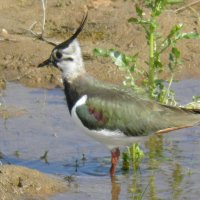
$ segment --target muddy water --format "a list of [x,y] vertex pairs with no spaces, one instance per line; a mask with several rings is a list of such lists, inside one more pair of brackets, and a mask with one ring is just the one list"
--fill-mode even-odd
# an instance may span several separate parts
[[[6,106],[15,106],[16,108],[26,110],[26,114],[24,114],[19,117],[0,119],[0,152],[4,154],[0,162],[7,163],[11,163],[37,169],[45,173],[56,174],[61,177],[73,175],[72,187],[70,192],[64,194],[60,194],[49,199],[55,200],[70,199],[116,199],[148,199],[199,199],[200,191],[200,127],[196,127],[177,131],[168,134],[161,138],[154,138],[147,143],[142,145],[146,155],[141,164],[140,169],[136,172],[123,173],[119,166],[116,179],[111,181],[108,175],[110,153],[103,145],[95,141],[87,136],[79,130],[71,119],[67,110],[63,93],[61,89],[47,90],[26,88],[18,84],[8,83],[8,87],[1,97],[1,103]],[[193,95],[200,95],[200,80],[187,80],[174,85],[177,97],[182,103],[188,103]],[[44,155],[45,151],[48,151],[46,161],[39,158]]]

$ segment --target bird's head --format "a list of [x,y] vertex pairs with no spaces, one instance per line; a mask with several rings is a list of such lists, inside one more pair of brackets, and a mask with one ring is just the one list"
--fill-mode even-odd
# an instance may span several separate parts
[[79,27],[73,35],[68,39],[62,43],[58,45],[53,49],[49,58],[38,65],[38,67],[43,67],[47,65],[52,65],[60,70],[62,73],[63,78],[65,78],[69,80],[74,78],[82,73],[86,72],[85,71],[82,55],[79,43],[77,39],[76,39],[79,34],[82,30],[86,21],[87,17],[87,13],[86,15],[83,19]]

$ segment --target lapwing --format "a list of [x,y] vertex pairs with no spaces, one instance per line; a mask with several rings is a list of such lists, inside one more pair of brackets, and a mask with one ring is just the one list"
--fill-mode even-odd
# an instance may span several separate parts
[[37,66],[42,67],[51,64],[61,71],[64,87],[64,91],[66,98],[68,108],[71,116],[75,121],[88,135],[107,146],[111,151],[111,162],[110,175],[114,177],[116,167],[120,154],[119,148],[122,146],[126,146],[141,140],[152,134],[160,134],[183,128],[189,127],[200,124],[200,110],[188,110],[184,108],[179,108],[161,104],[143,97],[137,94],[133,90],[125,88],[125,87],[103,82],[94,78],[87,73],[85,69],[80,46],[77,37],[82,30],[87,18],[87,14],[83,19],[79,27],[71,37],[62,43],[56,46],[53,49],[49,58]]

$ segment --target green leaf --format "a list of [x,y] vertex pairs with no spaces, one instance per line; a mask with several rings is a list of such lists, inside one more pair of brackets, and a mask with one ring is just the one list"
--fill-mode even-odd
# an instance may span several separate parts
[[162,79],[156,79],[155,82],[156,85],[160,87],[164,88],[164,84],[162,84],[166,81]]
[[134,17],[128,19],[129,24],[130,23],[134,23],[143,25],[147,25],[151,24],[151,21],[149,20],[139,19],[141,18],[137,19],[139,18],[132,18]]
[[172,48],[172,53],[175,55],[176,59],[180,58],[180,51],[175,47]]
[[125,58],[128,63],[134,62],[135,63],[137,59],[138,55],[138,53],[134,54],[136,55],[126,56],[125,54]]
[[184,1],[182,0],[167,0],[168,5],[169,4],[173,4],[182,3]]
[[116,51],[111,51],[113,50],[109,51],[110,52],[109,55],[112,59],[115,65],[117,65],[119,67],[124,67],[125,65],[124,61],[123,60],[123,56],[120,52]]
[[163,66],[163,65],[159,60],[155,60],[154,63],[155,68],[162,68]]
[[132,17],[128,19],[128,22],[131,23],[139,23],[139,19]]
[[162,47],[161,51],[160,52],[164,51],[168,46],[169,48],[169,46],[174,44],[176,40],[181,39],[177,37],[179,33],[183,26],[183,24],[180,24],[176,25],[172,27],[170,32],[166,38],[166,40],[165,38],[161,45]]
[[180,23],[180,24],[173,26],[168,36],[168,38],[170,38],[176,34],[182,29],[183,25],[183,24]]
[[199,39],[200,38],[200,34],[192,32],[188,32],[190,33],[181,33],[177,35],[176,36],[176,40],[183,39],[181,38],[188,39]]
[[174,62],[174,57],[172,53],[170,53],[169,56],[169,60],[172,62]]
[[131,73],[133,73],[135,70],[135,65],[133,65],[129,68]]
[[143,16],[143,11],[136,3],[135,8],[138,16],[142,18]]
[[95,56],[104,56],[104,57],[108,56],[107,53],[107,51],[99,48],[95,48],[94,50],[93,48],[93,52]]

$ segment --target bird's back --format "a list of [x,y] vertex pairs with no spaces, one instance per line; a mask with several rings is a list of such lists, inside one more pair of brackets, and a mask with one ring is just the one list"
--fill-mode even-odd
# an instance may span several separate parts
[[[84,125],[91,129],[108,129],[114,131],[119,130],[128,136],[137,136],[148,135],[151,133],[162,132],[166,132],[177,129],[196,125],[200,123],[200,115],[198,111],[194,111],[160,104],[156,102],[140,96],[136,94],[131,90],[120,86],[109,84],[103,83],[87,75],[79,77],[71,84],[71,94],[74,93],[74,98],[80,99],[79,98],[84,95],[87,95],[87,101],[84,109],[81,108],[77,110],[80,118],[81,118]],[[103,123],[97,120],[96,123],[92,122],[85,116],[91,116],[89,110],[93,109],[95,113],[99,113],[102,115],[102,119],[105,119]]]

